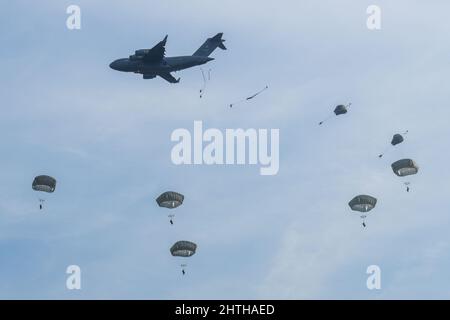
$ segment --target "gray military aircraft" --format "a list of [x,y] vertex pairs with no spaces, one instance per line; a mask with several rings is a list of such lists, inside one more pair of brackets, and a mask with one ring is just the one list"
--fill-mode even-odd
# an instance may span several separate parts
[[151,49],[144,49],[136,50],[134,55],[130,55],[129,58],[124,58],[113,61],[109,66],[113,69],[118,71],[139,73],[143,75],[143,79],[151,79],[159,76],[167,81],[171,83],[178,83],[181,78],[175,79],[170,73],[189,68],[195,66],[204,64],[215,59],[208,56],[218,47],[225,51],[227,49],[222,42],[226,41],[222,39],[223,33],[219,33],[212,38],[208,38],[196,52],[191,56],[165,57],[165,45],[167,40],[167,36],[160,42]]

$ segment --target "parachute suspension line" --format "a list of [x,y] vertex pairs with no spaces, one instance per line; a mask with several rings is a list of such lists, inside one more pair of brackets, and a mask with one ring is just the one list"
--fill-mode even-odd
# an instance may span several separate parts
[[246,99],[242,99],[240,100],[239,100],[230,104],[229,107],[232,108],[232,107],[245,101],[246,101]]
[[200,98],[202,98],[204,93],[205,93],[207,82],[210,81],[211,77],[211,69],[208,70],[208,75],[206,78],[203,68],[200,68],[202,74],[203,82],[202,88],[199,90],[200,96]]
[[319,122],[319,125],[321,125],[326,121],[332,118],[334,116],[332,115]]
[[202,98],[204,91],[206,87],[206,80],[204,72],[202,68],[200,68],[202,75],[203,81],[202,88],[199,90],[200,96],[198,97]]
[[382,158],[384,155],[385,154],[390,150],[390,146],[386,147],[384,151],[377,157]]
[[402,133],[403,137],[407,138],[405,137],[408,135],[409,131],[409,130],[407,130]]
[[186,270],[187,264],[182,264],[180,265],[181,267],[182,275],[185,275],[186,273],[185,268]]
[[43,208],[43,203],[46,201],[43,199],[39,198],[39,209],[42,210]]
[[205,84],[206,80],[205,74],[203,68],[200,68],[202,75],[203,81]]
[[235,105],[239,104],[243,102],[248,101],[254,98],[259,95],[263,92],[269,88],[267,84],[264,88],[257,92],[249,96],[244,99],[242,99],[230,104],[229,107],[231,108]]
[[409,192],[410,190],[410,186],[409,188],[410,182],[404,182],[404,184],[406,187],[406,191]]

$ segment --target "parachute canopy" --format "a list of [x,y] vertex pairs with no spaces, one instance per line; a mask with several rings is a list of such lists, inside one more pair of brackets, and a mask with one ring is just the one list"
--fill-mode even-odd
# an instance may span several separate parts
[[391,144],[394,146],[403,142],[404,140],[403,136],[400,134],[395,134],[392,139]]
[[32,185],[33,190],[37,191],[41,191],[51,193],[55,191],[56,185],[56,180],[52,177],[45,175],[41,175],[34,178]]
[[188,241],[177,241],[170,249],[170,253],[171,251],[172,256],[187,257],[189,257],[195,254],[197,246],[195,243]]
[[377,199],[371,196],[367,195],[359,195],[355,197],[348,203],[351,209],[355,211],[363,212],[367,212],[373,209],[377,203]]
[[347,113],[347,107],[344,105],[339,105],[335,107],[334,113],[337,115],[339,115]]
[[401,159],[391,164],[392,169],[393,171],[396,175],[401,177],[415,174],[419,171],[417,170],[419,169],[417,165],[413,160],[409,159]]
[[156,200],[156,201],[160,207],[165,207],[170,209],[175,208],[179,206],[183,203],[184,197],[182,194],[176,192],[170,191],[166,192],[165,192],[159,196]]

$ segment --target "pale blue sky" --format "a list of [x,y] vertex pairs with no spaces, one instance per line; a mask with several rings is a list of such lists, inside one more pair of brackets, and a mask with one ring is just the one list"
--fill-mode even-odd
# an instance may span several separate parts
[[[120,299],[313,298],[387,299],[398,298],[449,298],[450,228],[450,171],[446,167],[450,144],[448,76],[449,72],[449,1],[340,1],[338,6],[335,1],[228,1],[222,5],[209,1],[4,1],[0,15],[0,91],[1,103],[0,130],[0,298]],[[280,128],[280,170],[277,176],[260,176],[256,166],[175,166],[170,162],[171,132],[178,128],[192,129],[194,120],[202,120],[206,128]],[[178,73],[182,81],[174,86],[160,79],[143,81],[140,76],[116,72],[108,68],[109,63],[140,48],[151,47],[168,33],[167,56],[190,54],[215,33],[223,31],[228,50],[213,52],[212,79],[202,100],[197,97],[202,80],[198,67]],[[352,197],[363,192],[379,198],[365,230],[346,204]],[[178,262],[168,251],[173,242],[184,238],[198,243],[198,253],[189,260],[188,277],[181,277]],[[154,199],[165,190],[177,190],[186,196],[184,205],[177,209],[176,226],[169,226],[165,209],[158,208]],[[390,163],[404,157],[416,159],[421,171],[412,178],[412,193],[405,193],[402,181],[391,172]],[[39,174],[50,174],[58,179],[57,191],[47,198],[45,212],[39,212],[36,192],[31,189],[32,178]],[[66,9],[69,4],[78,4],[82,11],[82,30],[72,32],[65,27]],[[82,270],[82,291],[68,291],[65,287],[67,265],[78,264]],[[382,30],[370,32],[366,27],[366,7],[376,3],[382,8]],[[382,269],[382,291],[369,291],[366,287],[366,268],[375,263]],[[410,130],[407,140],[380,160],[376,157],[388,144],[394,133]],[[319,127],[316,123],[329,115],[337,103],[353,102],[350,112]],[[269,84],[270,89],[250,103],[229,110],[228,104]]]

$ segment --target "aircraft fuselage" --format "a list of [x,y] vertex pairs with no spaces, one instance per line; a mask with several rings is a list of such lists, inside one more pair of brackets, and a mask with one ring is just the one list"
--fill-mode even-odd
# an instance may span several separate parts
[[214,58],[199,56],[178,56],[176,57],[167,57],[163,58],[160,62],[155,63],[151,63],[145,62],[140,58],[126,58],[118,59],[114,61],[110,64],[110,67],[115,70],[125,72],[132,72],[142,74],[152,74],[156,75],[160,73],[168,73],[181,70],[200,65],[202,65],[214,59]]

